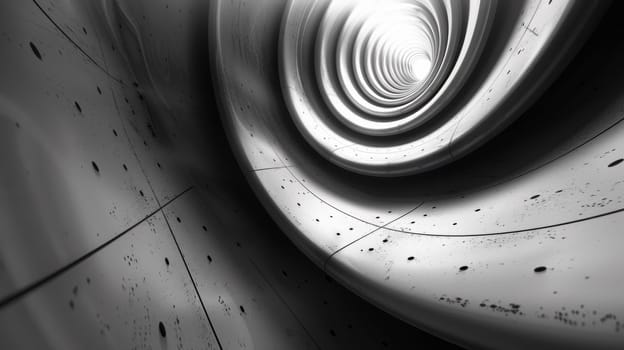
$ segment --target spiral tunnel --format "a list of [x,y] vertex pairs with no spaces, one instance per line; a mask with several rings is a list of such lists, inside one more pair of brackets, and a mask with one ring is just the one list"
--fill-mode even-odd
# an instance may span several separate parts
[[169,349],[198,348],[227,349],[534,348],[620,348],[624,346],[624,235],[624,126],[624,30],[619,23],[624,6],[620,2],[544,0],[252,0],[8,0],[0,4],[0,220],[0,349]]

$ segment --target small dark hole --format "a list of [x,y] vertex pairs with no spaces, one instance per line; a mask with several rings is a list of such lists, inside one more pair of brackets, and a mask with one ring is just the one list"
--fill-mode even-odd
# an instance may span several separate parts
[[210,264],[212,261],[212,259],[210,255],[207,255],[207,258]]
[[245,310],[243,306],[241,304],[240,309],[242,313],[245,313]]
[[462,266],[458,269],[461,271],[466,271],[468,268],[468,266],[464,266],[466,265]]
[[159,322],[158,329],[159,327],[159,332],[162,338],[166,337],[166,330],[164,324],[161,322]]
[[81,107],[78,102],[75,101],[74,103],[77,110],[81,113],[82,113],[82,111]]
[[176,220],[180,223],[181,223],[181,219],[178,217],[176,217]]
[[607,166],[609,167],[613,167],[618,165],[624,161],[624,159],[619,159],[615,161],[614,161]]
[[128,171],[128,169],[126,165],[124,164],[122,164],[124,170],[127,171]]
[[118,136],[118,134],[114,128],[113,131],[114,136]]
[[41,54],[36,46],[31,42],[30,41],[30,46],[33,52],[38,59],[42,60],[42,58]]
[[170,263],[167,257],[165,257],[165,263],[168,267],[170,264]]
[[207,230],[206,226],[202,226],[202,228],[204,231],[208,231]]
[[410,261],[414,260],[414,256],[411,256],[406,259],[409,261]]
[[534,267],[534,272],[539,273],[546,271],[546,267],[544,266],[539,266],[535,268]]
[[541,196],[538,194],[536,195],[535,195],[529,198],[531,199],[535,199]]
[[91,163],[94,170],[99,173],[99,168],[97,164],[93,161]]

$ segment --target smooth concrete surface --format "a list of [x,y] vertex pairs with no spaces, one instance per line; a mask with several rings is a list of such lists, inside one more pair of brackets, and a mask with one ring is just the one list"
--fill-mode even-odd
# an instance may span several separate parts
[[[624,284],[622,180],[624,173],[622,127],[624,112],[624,46],[620,4],[554,1],[478,2],[495,8],[478,13],[492,22],[460,27],[489,30],[475,66],[451,76],[465,80],[454,94],[440,99],[455,108],[479,103],[480,92],[500,99],[474,116],[478,128],[457,126],[458,133],[481,135],[446,149],[444,157],[426,157],[421,174],[399,162],[373,175],[327,158],[296,121],[284,82],[283,37],[290,9],[302,1],[98,0],[7,0],[0,5],[0,273],[0,349],[195,349],[340,349],[469,348],[619,348],[624,346]],[[366,135],[364,151],[425,135],[443,121],[383,143]]]

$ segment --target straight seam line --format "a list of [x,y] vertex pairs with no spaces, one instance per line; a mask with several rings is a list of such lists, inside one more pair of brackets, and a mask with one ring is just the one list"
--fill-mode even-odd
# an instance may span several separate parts
[[166,224],[168,228],[182,260],[195,291],[207,319],[209,323],[210,327],[219,347],[219,349],[224,350],[219,339],[217,333],[211,320],[209,316],[206,308],[196,283],[193,277],[184,255],[180,246],[172,229],[166,214],[163,211],[163,216]]
[[389,225],[406,216],[413,212],[422,206],[426,202],[421,202],[420,204],[405,213],[381,226],[378,227],[358,238],[347,244],[338,249],[329,255],[325,260],[323,264],[323,270],[327,275],[327,268],[326,270],[327,265],[334,255],[338,253],[349,246],[370,235],[380,230],[385,228]]
[[139,221],[120,233],[110,239],[94,249],[48,275],[32,283],[21,289],[10,294],[6,297],[0,300],[0,309],[19,299],[23,296],[31,292],[79,264],[101,250],[117,240],[150,218],[172,202],[193,188],[191,186],[149,214]]
[[258,168],[249,170],[249,172],[253,173],[254,172],[264,171],[268,170],[281,169],[288,168],[292,166],[286,165],[283,166],[269,167],[262,168]]
[[297,316],[280,294],[279,294],[275,288],[268,280],[254,261],[250,258],[248,258],[251,264],[253,265],[260,276],[269,286],[274,293],[278,298],[285,306],[309,337],[316,347],[318,349],[322,349],[300,319]]

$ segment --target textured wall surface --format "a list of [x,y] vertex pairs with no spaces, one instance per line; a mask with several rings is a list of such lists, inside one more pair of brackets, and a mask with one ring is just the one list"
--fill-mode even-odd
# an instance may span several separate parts
[[231,153],[214,101],[209,67],[207,5],[199,1],[10,1],[0,4],[0,196],[0,348],[5,349],[183,349],[308,349],[395,347],[407,341],[446,344],[382,312],[334,282],[292,245],[257,201]]
[[623,5],[558,1],[479,2],[478,18],[484,18],[478,60],[456,77],[465,79],[449,104],[438,109],[445,117],[386,142],[357,134],[329,119],[310,125],[304,111],[331,116],[313,70],[315,24],[300,19],[318,20],[328,2],[285,1],[111,0],[5,0],[0,9],[0,348],[75,348],[354,349],[455,347],[498,348],[615,348],[624,346],[623,202],[624,92],[624,32],[619,23]]
[[[621,347],[624,343],[622,326],[624,275],[616,272],[624,263],[619,248],[622,244],[622,116],[622,43],[616,17],[621,5],[614,5],[601,15],[608,2],[529,1],[495,3],[487,41],[469,79],[454,97],[438,89],[441,99],[452,99],[431,120],[415,129],[394,129],[356,101],[357,92],[348,92],[347,78],[363,86],[375,78],[375,73],[358,73],[356,60],[352,73],[341,72],[342,49],[366,56],[366,46],[358,48],[357,39],[344,43],[350,30],[366,31],[366,16],[359,27],[350,25],[355,15],[340,17],[342,2],[257,2],[219,1],[214,7],[218,21],[213,44],[219,54],[217,66],[226,125],[243,166],[253,171],[252,182],[262,200],[293,241],[332,276],[372,302],[415,325],[467,346],[503,348],[558,347],[572,348]],[[372,58],[365,64],[391,75],[394,68]],[[400,102],[383,90],[387,98],[373,107],[388,109]],[[334,74],[340,77],[334,92],[323,95]],[[412,114],[395,113],[389,123],[411,119]],[[335,57],[338,68],[331,70],[325,54]],[[392,50],[378,49],[377,55],[392,59]],[[450,30],[453,24],[449,15],[440,19]],[[353,2],[354,14],[364,2]],[[388,10],[382,4],[371,15]],[[399,20],[395,15],[387,17],[391,24]],[[374,32],[367,39],[369,44],[375,40]]]

